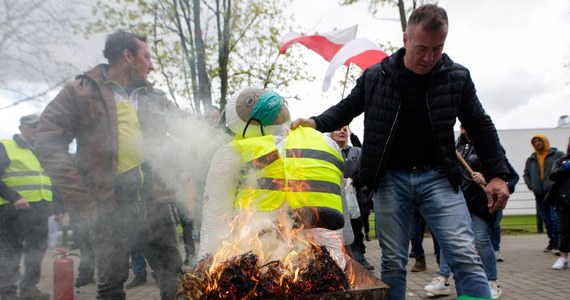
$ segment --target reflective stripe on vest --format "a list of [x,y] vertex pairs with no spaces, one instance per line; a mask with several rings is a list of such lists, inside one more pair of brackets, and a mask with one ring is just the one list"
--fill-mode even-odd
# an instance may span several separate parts
[[236,198],[234,202],[234,208],[243,208],[250,207],[260,211],[272,211],[281,207],[286,199],[286,195],[283,160],[281,158],[276,147],[274,139],[272,135],[265,135],[265,136],[243,139],[234,141],[234,145],[238,150],[245,168],[238,187]]
[[[1,179],[6,185],[16,191],[29,202],[36,202],[42,200],[52,201],[52,186],[51,181],[41,166],[37,158],[30,149],[20,147],[14,140],[2,140],[0,142],[4,145],[7,155],[10,160],[10,164],[5,171]],[[0,205],[10,203],[5,199],[0,197]]]
[[288,181],[288,202],[291,207],[316,206],[327,207],[336,209],[342,213],[341,191],[342,169],[343,162],[341,154],[339,153],[327,143],[323,134],[311,128],[307,128],[299,127],[289,133],[286,143],[286,147],[285,170]]
[[235,140],[234,144],[240,153],[246,170],[240,182],[234,204],[235,208],[251,207],[261,211],[270,211],[280,208],[286,200],[292,209],[307,206],[318,206],[334,208],[342,212],[342,206],[340,198],[340,183],[342,175],[342,157],[326,143],[324,136],[320,133],[312,129],[301,128],[291,132],[287,138],[286,147],[295,146],[287,149],[285,159],[280,158],[272,135],[239,140]]

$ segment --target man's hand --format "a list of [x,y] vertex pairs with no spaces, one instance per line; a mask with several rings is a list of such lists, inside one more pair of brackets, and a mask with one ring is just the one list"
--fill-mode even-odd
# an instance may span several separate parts
[[487,195],[489,212],[492,213],[496,212],[499,209],[504,209],[510,196],[507,184],[503,179],[499,178],[493,178],[487,185],[485,191]]
[[299,118],[297,119],[291,123],[291,129],[295,129],[299,126],[310,127],[316,129],[316,122],[312,119]]
[[30,208],[30,206],[26,199],[25,198],[21,198],[17,200],[13,203],[13,204],[17,211],[18,210],[25,210]]

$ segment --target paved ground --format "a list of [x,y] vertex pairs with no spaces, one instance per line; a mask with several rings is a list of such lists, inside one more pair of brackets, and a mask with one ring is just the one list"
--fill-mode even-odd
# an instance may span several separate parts
[[[570,269],[559,271],[552,270],[551,266],[556,258],[552,253],[541,252],[547,242],[546,235],[513,235],[503,236],[502,251],[505,262],[498,263],[499,275],[499,282],[503,291],[503,299],[570,299],[570,287],[567,283],[570,278]],[[425,272],[414,273],[408,272],[408,299],[429,299],[422,288],[438,275],[437,265],[435,261],[431,239],[426,238],[424,245],[426,249],[428,268]],[[149,274],[147,285],[127,290],[127,299],[133,300],[138,299],[159,299],[157,287]],[[53,294],[53,259],[50,254],[45,256],[41,282],[38,287],[46,293]],[[380,250],[376,239],[366,243],[368,249],[365,257],[376,267],[374,274],[380,277]],[[95,284],[90,284],[76,291],[75,299],[95,299]],[[438,297],[432,299],[456,299],[456,294],[449,297]],[[415,260],[411,259],[409,264],[410,268]],[[76,267],[78,260],[74,258]],[[131,274],[129,281],[133,279]]]

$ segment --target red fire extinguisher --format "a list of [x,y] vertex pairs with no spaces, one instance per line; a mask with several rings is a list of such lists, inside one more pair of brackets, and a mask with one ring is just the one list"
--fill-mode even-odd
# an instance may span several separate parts
[[53,284],[54,290],[54,300],[74,300],[74,286],[73,282],[74,278],[74,265],[73,260],[68,257],[72,255],[78,256],[77,254],[73,254],[66,251],[65,249],[55,248],[56,251],[53,269],[54,274],[53,278],[54,282]]

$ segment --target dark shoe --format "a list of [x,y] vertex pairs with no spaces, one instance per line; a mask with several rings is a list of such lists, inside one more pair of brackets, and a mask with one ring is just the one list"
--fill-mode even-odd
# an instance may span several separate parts
[[24,300],[48,300],[50,299],[50,295],[42,292],[40,290],[35,287],[31,288],[28,288],[20,291],[20,295],[21,294],[19,299]]
[[362,266],[366,268],[366,269],[371,271],[375,269],[375,267],[369,263],[366,259],[365,259],[358,261]]
[[78,288],[94,282],[94,280],[93,276],[85,276],[79,275],[76,279],[75,283],[75,287]]
[[543,251],[544,252],[549,252],[553,250],[554,248],[553,246],[549,244]]
[[368,234],[365,235],[365,240],[367,241],[371,241],[371,240]]
[[411,270],[413,272],[421,272],[426,271],[427,267],[426,266],[425,258],[417,257],[415,259],[415,263]]
[[146,284],[147,281],[146,276],[137,275],[131,282],[126,285],[126,289],[129,289]]

